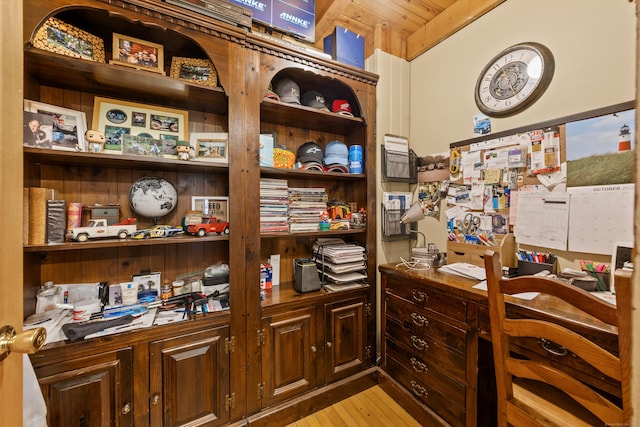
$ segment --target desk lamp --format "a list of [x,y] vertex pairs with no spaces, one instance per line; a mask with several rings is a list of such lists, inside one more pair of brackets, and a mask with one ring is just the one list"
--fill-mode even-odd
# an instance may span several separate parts
[[415,202],[400,219],[400,223],[407,225],[407,229],[411,232],[421,235],[423,238],[423,246],[416,246],[411,249],[411,255],[412,261],[424,266],[431,266],[437,253],[433,251],[433,248],[426,248],[426,236],[422,232],[410,228],[410,223],[415,223],[425,218],[427,214],[427,209],[423,206],[421,202]]

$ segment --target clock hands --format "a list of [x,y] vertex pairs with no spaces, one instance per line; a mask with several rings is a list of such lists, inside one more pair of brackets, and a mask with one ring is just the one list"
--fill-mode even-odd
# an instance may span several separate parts
[[516,94],[516,91],[512,84],[510,79],[508,75],[504,69],[502,72],[502,74],[508,85],[512,91],[512,93],[515,97]]

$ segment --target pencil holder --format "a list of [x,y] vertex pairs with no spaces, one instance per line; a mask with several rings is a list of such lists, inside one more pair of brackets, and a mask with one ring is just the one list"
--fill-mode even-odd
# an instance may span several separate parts
[[542,271],[546,270],[553,274],[557,273],[556,272],[556,263],[551,264],[547,263],[539,263],[535,262],[525,261],[518,260],[518,276],[533,275]]
[[606,291],[610,290],[610,272],[605,271],[605,272],[586,271],[589,275],[597,280],[597,290],[602,291]]

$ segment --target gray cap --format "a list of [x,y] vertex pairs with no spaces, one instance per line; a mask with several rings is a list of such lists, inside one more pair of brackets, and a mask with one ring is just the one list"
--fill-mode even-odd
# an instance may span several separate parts
[[327,106],[323,95],[318,91],[314,90],[310,90],[302,94],[302,105],[311,107],[329,112],[329,110]]
[[292,80],[288,78],[283,78],[277,83],[276,88],[276,92],[282,102],[289,103],[300,104],[300,90],[299,85]]

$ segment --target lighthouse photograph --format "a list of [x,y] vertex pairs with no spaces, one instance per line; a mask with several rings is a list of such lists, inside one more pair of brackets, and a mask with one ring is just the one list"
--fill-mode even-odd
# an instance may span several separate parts
[[634,152],[635,148],[635,109],[623,111],[566,124],[567,187],[580,187],[632,183],[633,179]]

